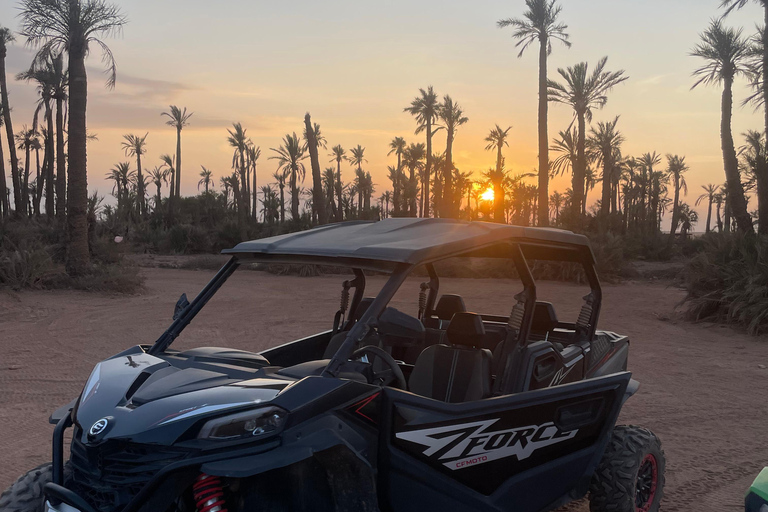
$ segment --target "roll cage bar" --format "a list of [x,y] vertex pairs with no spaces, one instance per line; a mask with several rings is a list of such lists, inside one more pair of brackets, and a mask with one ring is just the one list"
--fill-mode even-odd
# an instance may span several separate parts
[[[516,302],[507,321],[511,328],[503,346],[500,358],[500,377],[495,384],[494,393],[498,394],[521,388],[522,383],[516,381],[524,378],[519,368],[523,361],[522,354],[527,346],[536,302],[536,284],[527,261],[525,253],[538,259],[546,255],[544,247],[533,247],[518,242],[509,241],[494,245],[502,251],[495,256],[511,260],[523,285],[523,290],[515,296]],[[396,263],[386,283],[359,321],[353,323],[353,315],[364,296],[366,280],[363,268],[371,268],[377,265],[355,265],[350,267],[355,277],[343,284],[356,289],[343,329],[349,329],[348,335],[323,372],[323,376],[336,377],[357,346],[377,324],[378,319],[403,283],[418,265],[407,263]],[[148,354],[157,355],[166,351],[183,330],[240,265],[241,255],[233,255],[193,300],[181,309],[173,322],[148,350]],[[582,309],[582,315],[587,316],[581,325],[583,332],[579,332],[580,324],[576,322],[576,334],[590,340],[594,337],[601,304],[602,292],[590,252],[574,260],[582,265],[591,291],[584,299],[589,307]],[[428,291],[424,315],[429,316],[434,310],[439,288],[439,277],[433,264],[446,259],[475,255],[475,249],[423,262],[430,280],[425,284]]]

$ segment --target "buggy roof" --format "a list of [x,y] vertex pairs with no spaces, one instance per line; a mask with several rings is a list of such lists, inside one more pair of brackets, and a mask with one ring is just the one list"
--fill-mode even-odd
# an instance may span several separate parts
[[392,218],[380,221],[353,221],[327,225],[304,231],[244,242],[221,253],[253,258],[259,261],[282,263],[307,263],[389,269],[396,263],[423,264],[454,256],[509,257],[509,242],[520,244],[526,258],[563,261],[575,261],[592,264],[594,259],[586,236],[558,229],[525,227],[484,222],[472,222],[448,219]]

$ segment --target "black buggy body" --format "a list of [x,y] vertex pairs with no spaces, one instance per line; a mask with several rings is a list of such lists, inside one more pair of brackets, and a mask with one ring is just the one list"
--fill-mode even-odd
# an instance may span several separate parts
[[[232,258],[190,304],[182,296],[171,326],[153,345],[138,345],[97,365],[77,400],[54,413],[53,462],[25,475],[0,500],[12,512],[32,512],[16,497],[44,484],[45,511],[59,512],[369,510],[398,511],[500,511],[533,512],[551,510],[591,492],[592,510],[655,511],[662,496],[664,459],[657,439],[647,429],[614,426],[623,403],[639,387],[626,370],[629,344],[627,337],[596,330],[602,293],[587,238],[566,231],[439,219],[393,219],[382,221],[345,223],[244,243],[225,251]],[[222,348],[170,349],[172,342],[240,265],[253,262],[347,266],[355,278],[344,282],[342,308],[329,323],[333,329],[258,353]],[[461,296],[441,294],[435,263],[453,257],[502,258],[515,268],[522,285],[506,317],[467,312]],[[551,304],[538,301],[529,261],[547,260],[580,264],[591,290],[574,322],[559,320]],[[417,266],[423,266],[428,276],[411,315],[387,306],[397,290]],[[375,298],[365,298],[366,270],[387,274],[389,279]],[[71,449],[65,451],[64,434],[72,428]]]

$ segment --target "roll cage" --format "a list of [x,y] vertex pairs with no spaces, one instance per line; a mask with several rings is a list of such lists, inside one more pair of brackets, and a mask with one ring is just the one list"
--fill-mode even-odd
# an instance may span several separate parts
[[[355,349],[377,325],[378,319],[401,286],[416,267],[423,265],[430,279],[421,286],[426,293],[426,301],[418,311],[422,318],[433,312],[441,283],[434,264],[445,259],[465,257],[486,257],[504,259],[512,262],[524,288],[517,295],[509,317],[483,315],[483,320],[508,323],[509,328],[500,353],[500,373],[494,384],[493,395],[507,394],[523,388],[525,376],[520,370],[524,362],[522,356],[528,344],[537,298],[535,281],[527,260],[546,260],[581,264],[590,288],[576,323],[560,323],[560,326],[574,331],[574,336],[581,341],[593,340],[600,311],[602,292],[595,270],[593,254],[584,237],[560,230],[536,229],[535,236],[498,237],[494,240],[474,240],[471,236],[458,243],[444,243],[425,248],[424,244],[404,257],[400,254],[384,258],[350,256],[340,249],[339,254],[318,254],[318,250],[279,252],[280,241],[307,238],[307,247],[312,247],[312,234],[323,234],[321,229],[241,244],[223,252],[233,256],[190,303],[180,302],[174,321],[150,348],[148,353],[155,355],[164,352],[231,275],[244,262],[333,265],[350,268],[355,278],[344,283],[345,289],[356,288],[349,311],[354,313],[364,296],[366,280],[364,270],[372,270],[389,274],[388,280],[360,319],[354,323],[351,315],[343,321],[337,313],[333,329],[348,330],[347,336],[323,372],[323,376],[336,377]],[[422,227],[444,222],[438,219],[392,219],[377,224],[407,221],[406,228],[416,224]],[[457,224],[470,226],[487,223],[452,221]],[[343,223],[330,227],[358,226],[362,223]],[[570,244],[562,240],[569,237],[575,238]],[[508,226],[520,230],[532,229]]]

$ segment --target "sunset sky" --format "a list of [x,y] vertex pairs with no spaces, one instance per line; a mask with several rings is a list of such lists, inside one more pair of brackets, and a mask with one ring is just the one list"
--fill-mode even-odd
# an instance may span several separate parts
[[[260,0],[227,0],[215,3],[192,0],[127,0],[118,2],[130,21],[121,35],[107,41],[118,61],[118,81],[115,90],[105,90],[96,47],[90,59],[89,130],[100,139],[89,144],[89,187],[107,195],[111,188],[102,177],[116,162],[128,160],[119,146],[123,133],[149,134],[145,167],[159,166],[159,155],[175,152],[175,133],[159,115],[172,103],[196,112],[183,134],[182,194],[196,193],[201,164],[213,170],[216,177],[231,173],[231,151],[226,142],[226,127],[239,120],[262,151],[258,174],[259,183],[271,182],[277,162],[268,159],[284,134],[303,130],[303,114],[309,111],[331,145],[364,145],[377,196],[390,187],[385,168],[395,162],[386,145],[394,136],[404,136],[408,142],[423,142],[423,135],[414,136],[415,121],[403,111],[421,87],[432,85],[440,95],[449,94],[460,104],[471,121],[458,132],[453,155],[458,169],[479,173],[494,164],[494,155],[484,150],[484,138],[495,123],[513,127],[505,157],[513,173],[530,172],[537,164],[537,50],[534,46],[519,60],[509,29],[499,30],[494,23],[501,18],[522,16],[524,0],[391,0],[384,2],[342,0],[277,2]],[[556,44],[550,60],[550,78],[557,79],[556,69],[585,60],[593,65],[607,54],[609,70],[624,69],[631,79],[611,92],[606,109],[595,113],[595,122],[621,115],[618,127],[625,135],[624,155],[638,155],[647,151],[685,155],[691,170],[687,176],[690,191],[686,201],[692,205],[703,183],[724,183],[719,133],[720,91],[712,87],[690,91],[692,71],[701,63],[688,55],[712,17],[721,14],[718,0],[560,0],[573,45],[572,49]],[[7,66],[15,129],[31,123],[36,93],[33,86],[14,81],[12,76],[28,67],[33,53],[20,35],[8,51]],[[739,145],[746,129],[761,129],[761,115],[747,107],[734,109],[734,133]],[[763,16],[759,6],[751,5],[728,18],[726,24],[743,27],[749,35]],[[573,115],[566,106],[550,104],[550,139],[570,124]],[[10,0],[0,2],[0,24],[18,29],[18,3]],[[742,79],[736,91],[737,107],[747,90]],[[445,149],[444,133],[436,135],[436,152]],[[561,178],[553,186],[564,191],[568,181]],[[353,172],[346,168],[342,179],[352,180]],[[590,202],[600,194],[591,191]]]

